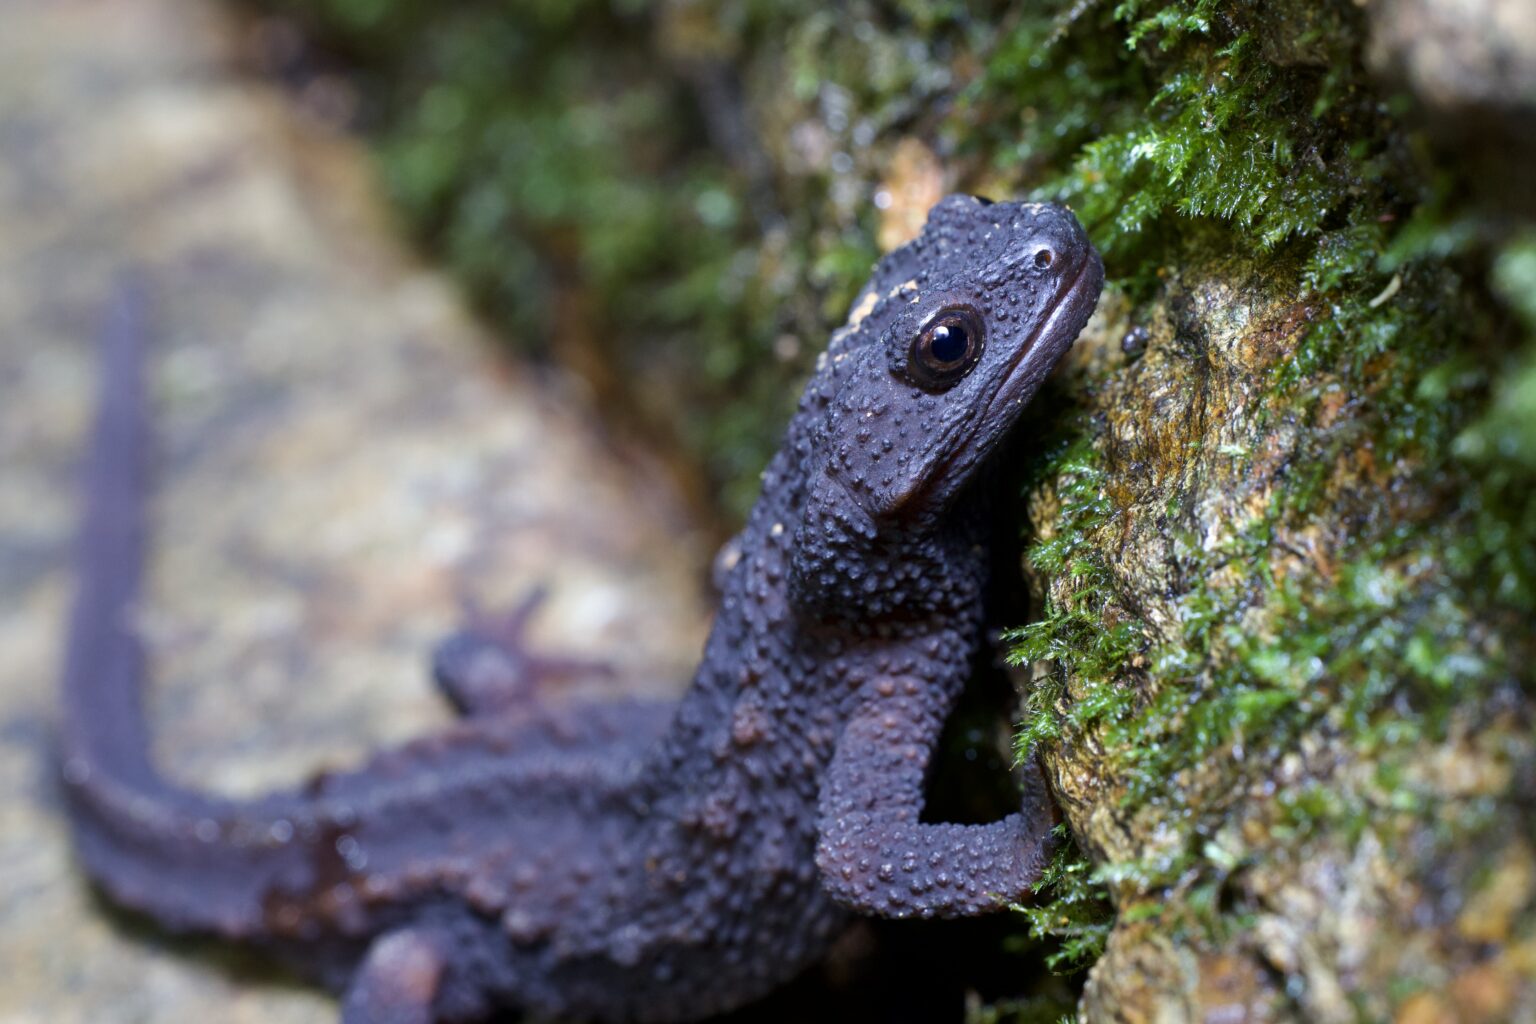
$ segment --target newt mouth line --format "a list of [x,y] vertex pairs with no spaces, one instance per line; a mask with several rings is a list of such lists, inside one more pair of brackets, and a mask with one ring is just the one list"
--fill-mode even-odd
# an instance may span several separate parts
[[[1090,253],[1076,274],[1059,288],[1048,305],[1049,312],[1034,328],[1010,361],[997,386],[978,406],[959,442],[949,445],[949,454],[924,475],[920,485],[911,489],[898,504],[903,505],[930,492],[948,473],[963,453],[987,454],[1005,431],[999,431],[997,438],[977,444],[977,435],[993,417],[995,410],[1008,399],[999,399],[1020,376],[1022,367],[1037,348],[1041,338],[1058,327],[1065,311],[1075,307],[1072,298],[1096,262]],[[1016,401],[1021,407],[1027,399],[1021,395]]]
[[1040,338],[1059,323],[1064,310],[1072,305],[1071,298],[1093,265],[1093,260],[1087,258],[1071,280],[1059,288],[1048,307],[1050,312],[1033,330],[1013,358],[995,390],[979,407],[979,417],[983,422],[997,405],[999,397],[1017,377],[1021,366],[1036,349]]

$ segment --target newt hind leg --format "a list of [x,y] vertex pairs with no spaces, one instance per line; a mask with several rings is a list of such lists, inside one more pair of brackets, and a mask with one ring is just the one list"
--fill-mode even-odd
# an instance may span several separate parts
[[462,714],[473,717],[503,714],[530,709],[536,703],[541,685],[554,680],[614,675],[612,665],[592,659],[545,655],[530,650],[526,641],[527,626],[547,595],[543,587],[531,591],[509,612],[490,615],[471,605],[465,626],[439,643],[431,656],[432,679],[447,700]]
[[435,935],[415,930],[405,929],[381,935],[374,941],[343,998],[341,1024],[437,1024],[437,1007],[447,966],[445,944]]

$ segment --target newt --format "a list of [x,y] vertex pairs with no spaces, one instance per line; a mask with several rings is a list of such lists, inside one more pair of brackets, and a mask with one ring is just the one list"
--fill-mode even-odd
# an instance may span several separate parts
[[981,645],[998,450],[1027,403],[1087,322],[1103,284],[1102,262],[1073,215],[1063,207],[950,196],[934,207],[919,238],[884,257],[817,363],[744,529],[717,561],[719,609],[693,684],[675,705],[639,701],[554,705],[541,696],[551,666],[525,651],[518,634],[525,615],[474,620],[435,651],[432,675],[462,715],[454,726],[292,791],[234,801],[168,782],[152,765],[141,698],[147,657],[128,616],[144,576],[150,469],[144,320],[124,301],[102,332],[102,395],[88,453],[77,597],[69,625],[62,685],[61,768],[80,863],[108,898],[174,929],[256,944],[341,992],[344,1024],[423,1024],[477,1020],[502,1007],[544,1018],[682,1022],[729,1010],[766,994],[821,958],[857,914],[916,918],[981,914],[1028,895],[1043,866],[1056,813],[1038,768],[1028,777],[1017,812],[989,824],[923,822],[924,779],[939,732]]

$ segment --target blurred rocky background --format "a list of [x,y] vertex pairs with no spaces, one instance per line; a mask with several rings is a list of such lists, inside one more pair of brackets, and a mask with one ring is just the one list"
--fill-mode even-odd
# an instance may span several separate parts
[[546,583],[551,595],[536,624],[542,646],[605,655],[655,692],[677,692],[702,641],[704,548],[658,466],[635,450],[621,457],[606,437],[588,390],[565,373],[514,368],[468,312],[456,287],[407,251],[362,145],[301,114],[278,89],[238,68],[246,22],[219,5],[167,0],[43,0],[5,4],[0,42],[0,662],[0,1022],[334,1021],[336,1003],[210,943],[174,942],[96,901],[71,861],[50,756],[78,459],[96,384],[95,335],[118,288],[131,281],[148,294],[160,453],[152,592],[144,618],[156,675],[151,705],[160,760],[176,779],[244,795],[354,761],[368,748],[425,732],[449,718],[426,678],[426,651],[455,624],[463,597],[503,605]]
[[[28,964],[0,992],[0,1019],[69,1019],[71,972],[120,961],[119,981],[154,968],[188,989],[329,1018],[323,1001],[150,953],[103,925],[73,887],[41,776],[72,446],[86,410],[91,319],[115,267],[149,263],[171,350],[162,372],[174,469],[161,518],[191,532],[163,553],[162,751],[235,790],[298,770],[264,753],[272,742],[310,764],[419,728],[434,714],[411,657],[447,619],[459,577],[512,591],[527,577],[586,580],[574,565],[629,565],[611,596],[653,618],[596,615],[597,577],[565,599],[577,639],[599,628],[677,661],[698,621],[687,579],[700,562],[646,531],[678,521],[666,493],[642,517],[621,500],[648,490],[599,443],[558,450],[565,437],[642,437],[704,535],[723,536],[748,503],[802,375],[877,255],[915,233],[930,202],[951,190],[1070,202],[1103,252],[1110,282],[1094,324],[1033,414],[1017,465],[1024,564],[998,566],[1032,609],[998,625],[1030,697],[1018,744],[1044,753],[1073,834],[1039,899],[979,940],[1033,951],[1010,984],[972,994],[973,1021],[1536,1021],[1536,190],[1529,173],[1536,104],[1536,13],[1522,0],[851,2],[256,0],[225,6],[133,0],[13,0],[0,42],[0,261],[4,553],[8,708],[4,845],[18,859],[0,960]],[[547,492],[552,511],[593,508],[593,531],[555,548],[504,509]],[[523,463],[619,494],[619,520],[542,482]],[[539,370],[487,364],[463,301]],[[312,526],[382,500],[367,543]],[[281,467],[299,487],[231,501],[254,467]],[[294,702],[283,684],[323,660],[324,686]],[[62,943],[9,922],[47,918],[82,931]],[[391,217],[444,278],[401,254]],[[529,373],[557,399],[535,407],[516,389]],[[271,597],[320,580],[312,605]],[[681,603],[628,601],[636,585]],[[364,146],[389,204],[372,194]]]

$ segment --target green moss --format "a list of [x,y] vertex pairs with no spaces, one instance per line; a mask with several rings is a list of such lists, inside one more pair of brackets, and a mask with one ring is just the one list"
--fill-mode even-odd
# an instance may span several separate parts
[[1110,930],[1112,917],[1102,882],[1094,868],[1072,843],[1065,827],[1058,827],[1058,835],[1063,841],[1036,887],[1037,899],[1028,905],[1016,905],[1014,909],[1028,921],[1030,937],[1045,944],[1049,950],[1044,961],[1053,971],[1072,972],[1089,966],[1101,955]]
[[[1291,288],[1319,311],[1292,358],[1277,366],[1267,401],[1273,412],[1305,423],[1300,448],[1273,506],[1222,550],[1181,543],[1176,629],[1161,635],[1124,612],[1102,555],[1102,531],[1117,514],[1090,424],[1045,473],[1062,501],[1053,532],[1029,550],[1032,568],[1058,583],[1039,620],[1007,634],[1015,663],[1051,662],[1055,670],[1033,691],[1020,751],[1072,741],[1092,731],[1107,748],[1107,775],[1124,783],[1124,803],[1183,823],[1174,846],[1148,862],[1102,865],[1094,875],[1129,908],[1222,929],[1247,911],[1218,897],[1242,859],[1209,838],[1235,808],[1188,783],[1213,764],[1238,802],[1247,764],[1274,765],[1307,734],[1342,735],[1377,767],[1379,785],[1369,795],[1329,780],[1305,779],[1278,794],[1283,824],[1298,845],[1326,825],[1348,835],[1380,811],[1429,814],[1401,768],[1423,741],[1442,738],[1452,717],[1489,706],[1497,689],[1530,674],[1501,642],[1500,630],[1532,615],[1536,349],[1518,346],[1467,284],[1496,255],[1494,281],[1531,332],[1536,322],[1536,249],[1528,236],[1506,242],[1456,205],[1456,182],[1423,169],[1361,72],[1357,13],[1344,4],[1286,4],[1265,12],[1206,2],[1075,7],[1057,16],[1021,21],[966,96],[956,135],[1022,130],[1018,146],[994,151],[994,171],[1049,181],[1039,192],[1071,200],[1105,254],[1110,284],[1143,303],[1163,302],[1162,271],[1196,247],[1208,260],[1275,250],[1271,273],[1298,266]],[[1359,524],[1331,578],[1277,574],[1270,565],[1279,532],[1357,511]],[[1377,495],[1363,492],[1358,511],[1335,489],[1340,460],[1363,447],[1439,510],[1365,508]],[[1262,19],[1301,11],[1312,21],[1311,55],[1265,53]],[[1370,414],[1325,427],[1316,410],[1333,390],[1369,398]],[[1244,585],[1221,584],[1219,569],[1236,559]],[[1489,404],[1490,382],[1501,365],[1503,384]],[[1156,894],[1156,906],[1135,904],[1135,893]],[[1050,903],[1030,917],[1051,920]]]
[[1092,531],[1108,522],[1112,511],[1105,490],[1105,474],[1086,434],[1071,441],[1059,443],[1036,478],[1054,480],[1060,505],[1053,535],[1033,544],[1027,556],[1033,569],[1049,578],[1066,575],[1073,583],[1068,599],[1050,604],[1046,615],[1032,624],[1003,631],[1007,661],[1016,667],[1039,662],[1056,663],[1087,684],[1084,693],[1068,706],[1061,706],[1066,682],[1061,672],[1039,679],[1029,693],[1022,727],[1018,735],[1018,757],[1062,739],[1064,731],[1126,718],[1134,709],[1129,690],[1117,684],[1121,673],[1145,644],[1139,622],[1123,620],[1113,610],[1112,578],[1092,540]]
[[[1380,136],[1385,126],[1359,80],[1357,11],[1347,4],[1284,4],[1261,10],[1203,0],[1196,3],[1077,5],[1022,19],[992,52],[984,72],[967,90],[950,133],[991,154],[994,167],[1039,194],[1071,202],[1122,282],[1148,284],[1159,260],[1194,219],[1215,219],[1227,237],[1264,250],[1320,231],[1355,206],[1361,183],[1394,171]],[[1308,30],[1286,57],[1298,66],[1279,64],[1257,40],[1270,32],[1268,22],[1300,7],[1308,15]]]
[[[365,115],[390,190],[424,241],[445,258],[483,307],[525,351],[586,368],[609,409],[702,466],[708,492],[738,511],[745,507],[815,345],[779,341],[824,333],[823,306],[839,306],[852,297],[849,266],[872,261],[867,232],[817,234],[776,229],[777,212],[754,199],[753,165],[713,146],[691,76],[692,56],[671,60],[657,49],[658,20],[647,4],[585,0],[567,4],[422,3],[415,0],[260,0],[297,17],[346,58],[368,103]],[[739,4],[720,15],[750,34],[770,27],[765,5]],[[706,66],[723,55],[704,53]]]

